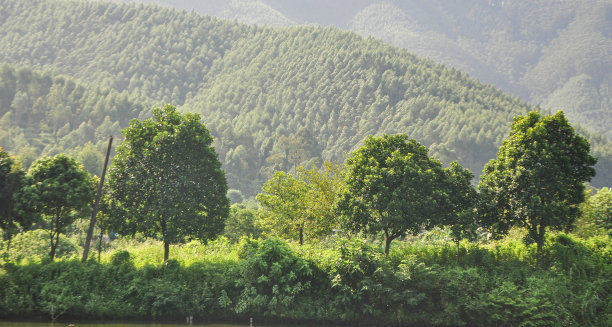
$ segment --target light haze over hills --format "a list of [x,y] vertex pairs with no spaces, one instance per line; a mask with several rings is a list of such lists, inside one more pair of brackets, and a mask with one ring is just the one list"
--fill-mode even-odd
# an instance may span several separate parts
[[[467,75],[373,38],[366,38],[333,27],[295,26],[281,29],[250,25],[151,5],[77,1],[0,0],[0,145],[8,151],[28,158],[65,152],[87,162],[95,162],[96,151],[103,152],[108,133],[116,135],[131,118],[146,118],[150,107],[172,103],[182,110],[199,113],[215,137],[215,148],[226,170],[229,186],[249,195],[255,194],[275,170],[291,170],[298,166],[328,160],[342,161],[347,153],[357,148],[366,136],[387,133],[404,133],[429,147],[432,154],[446,163],[455,160],[478,175],[487,161],[495,156],[498,146],[509,131],[512,118],[534,109],[525,102],[471,78]],[[595,155],[599,157],[598,174],[592,184],[598,187],[612,185],[612,145],[609,140],[580,128],[590,141]]]
[[375,37],[420,55],[459,69],[486,83],[490,83],[529,102],[555,111],[562,109],[572,121],[588,126],[610,138],[612,133],[612,73],[612,0],[559,1],[555,0],[466,0],[454,1],[436,0],[388,1],[366,0],[299,0],[295,1],[265,0],[202,1],[138,0],[145,1],[249,23],[282,26],[301,24],[331,25],[356,32],[362,35]]

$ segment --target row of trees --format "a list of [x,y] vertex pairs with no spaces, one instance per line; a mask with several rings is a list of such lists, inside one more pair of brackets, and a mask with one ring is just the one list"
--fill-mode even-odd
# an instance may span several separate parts
[[[550,116],[533,112],[515,119],[510,135],[499,149],[497,157],[488,163],[476,190],[472,184],[473,174],[455,162],[445,169],[439,161],[429,156],[427,148],[403,134],[368,138],[363,145],[347,159],[344,183],[335,188],[335,201],[327,202],[327,208],[318,212],[327,213],[340,223],[336,226],[347,231],[378,235],[384,234],[386,254],[392,241],[409,233],[417,233],[426,228],[445,225],[450,227],[453,237],[457,240],[475,235],[477,227],[485,227],[495,237],[504,236],[514,225],[526,229],[530,240],[536,243],[539,257],[547,230],[570,230],[579,212],[579,204],[585,200],[585,185],[595,174],[596,159],[590,155],[590,147],[585,138],[575,133],[562,112]],[[258,196],[264,221],[273,220],[271,230],[290,237],[298,230],[301,244],[303,229],[313,225],[312,236],[319,235],[317,228],[326,227],[334,219],[320,220],[325,214],[310,215],[308,208],[325,203],[313,199],[312,192],[317,193],[318,185],[305,178],[304,170],[298,170],[298,180],[285,173],[278,173],[264,185],[262,193]]]
[[[325,162],[322,169],[297,167],[295,175],[279,171],[265,184],[257,198],[260,205],[257,222],[266,233],[299,240],[301,245],[306,237],[316,239],[329,234],[335,229],[349,236],[360,232],[384,237],[386,255],[393,240],[435,226],[449,226],[455,240],[472,237],[478,227],[485,227],[496,237],[504,235],[513,226],[525,228],[540,253],[547,230],[565,230],[571,228],[579,212],[577,207],[585,198],[585,183],[594,176],[596,159],[589,154],[590,147],[585,138],[575,133],[562,112],[550,116],[532,112],[514,119],[510,135],[499,149],[498,156],[487,164],[477,190],[472,184],[473,174],[455,162],[445,169],[437,159],[429,156],[428,148],[403,134],[368,137],[362,146],[350,155],[345,167]],[[125,234],[142,233],[146,236],[161,239],[164,244],[164,261],[168,260],[169,245],[191,239],[209,240],[222,232],[229,213],[226,181],[208,130],[194,114],[181,115],[170,105],[153,110],[153,119],[132,121],[123,133],[124,141],[119,145],[111,169],[102,208],[101,228]],[[86,211],[93,198],[95,182],[79,164],[64,155],[39,160],[25,174],[14,160],[2,151],[2,228],[7,238],[20,226],[27,227],[35,223],[49,231],[52,260],[60,235],[75,218]]]
[[[110,172],[100,225],[103,229],[126,234],[142,233],[146,236],[163,240],[165,251],[164,260],[168,260],[169,244],[183,241],[190,238],[205,240],[216,237],[223,229],[229,209],[226,181],[217,156],[212,147],[212,138],[198,115],[191,114],[181,115],[170,105],[152,110],[154,118],[142,121],[132,120],[123,133],[125,140],[117,149]],[[0,154],[2,198],[2,208],[0,224],[4,236],[10,246],[10,238],[18,228],[39,227],[48,230],[51,249],[50,258],[54,258],[60,235],[78,217],[82,217],[91,209],[97,177],[91,178],[87,171],[73,159],[62,154],[38,160],[31,166],[26,174],[15,160],[2,150]]]
[[7,247],[7,255],[10,249],[10,242],[13,235],[21,228],[27,229],[34,225],[48,231],[50,249],[49,256],[53,261],[59,242],[59,237],[74,220],[89,210],[95,189],[95,181],[84,168],[73,159],[62,154],[40,159],[31,166],[26,175],[18,163],[0,148],[0,224]]

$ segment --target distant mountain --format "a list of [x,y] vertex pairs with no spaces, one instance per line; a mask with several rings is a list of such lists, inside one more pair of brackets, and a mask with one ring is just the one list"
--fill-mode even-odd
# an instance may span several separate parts
[[559,1],[555,0],[464,0],[454,1],[436,0],[388,1],[368,0],[305,0],[287,1],[283,0],[183,1],[158,1],[174,7],[225,18],[234,18],[244,22],[278,26],[290,23],[330,25],[354,31],[365,36],[373,36],[420,55],[459,69],[486,83],[491,83],[505,91],[517,95],[533,104],[554,110],[563,109],[573,122],[581,123],[612,138],[612,81],[612,0]]
[[[447,163],[455,159],[478,175],[485,163],[494,156],[501,141],[508,132],[513,117],[534,109],[526,103],[470,78],[456,69],[450,69],[379,41],[334,28],[308,27],[271,28],[245,25],[154,6],[100,2],[23,0],[19,1],[0,0],[0,61],[8,64],[0,75],[0,123],[3,127],[0,145],[15,153],[31,147],[39,154],[78,150],[83,153],[85,141],[101,148],[107,133],[115,133],[131,118],[148,116],[145,108],[170,102],[187,111],[200,113],[215,137],[215,147],[226,169],[229,186],[241,190],[246,195],[254,195],[274,170],[291,170],[297,165],[332,160],[340,161],[369,134],[406,133],[431,148],[434,155]],[[608,140],[581,130],[591,141],[595,153],[600,159],[595,186],[612,186],[612,145]],[[67,114],[71,122],[56,121]],[[79,129],[81,134],[66,136]]]

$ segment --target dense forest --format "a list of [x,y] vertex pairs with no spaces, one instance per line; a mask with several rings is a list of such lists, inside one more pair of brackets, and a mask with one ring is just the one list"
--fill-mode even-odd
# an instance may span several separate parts
[[[3,147],[15,153],[43,155],[81,150],[89,142],[101,151],[107,134],[116,134],[132,118],[145,115],[151,105],[174,104],[184,111],[200,113],[216,139],[215,147],[226,170],[229,187],[240,190],[246,196],[254,195],[275,170],[290,170],[300,164],[326,160],[344,161],[344,154],[356,148],[367,135],[403,132],[431,148],[432,154],[447,163],[455,159],[478,175],[485,163],[493,157],[514,116],[527,112],[531,107],[525,102],[471,79],[467,75],[370,38],[366,39],[334,28],[300,27],[277,29],[244,25],[153,6],[77,1],[7,1],[0,1],[0,43],[5,45],[0,53],[0,60],[5,62],[2,79]],[[593,186],[611,185],[612,148],[606,138],[585,132],[590,138],[595,155],[600,157]]]
[[556,1],[552,0],[518,1],[466,0],[452,2],[436,0],[418,1],[343,0],[329,1],[310,0],[304,1],[257,0],[213,1],[195,1],[140,0],[136,2],[152,2],[167,6],[249,23],[278,26],[319,24],[324,26],[331,25],[356,32],[364,36],[373,36],[415,53],[469,73],[484,82],[491,83],[505,91],[517,95],[533,104],[552,109],[563,109],[573,122],[585,125],[611,137],[608,126],[612,123],[611,105],[612,83],[610,76],[612,45],[612,2],[599,0],[579,1]]
[[[125,320],[214,322],[246,320],[324,324],[415,326],[599,326],[612,325],[612,193],[612,169],[612,143],[592,125],[571,124],[563,111],[538,108],[461,72],[368,37],[330,27],[267,27],[243,24],[157,6],[96,1],[0,0],[0,313],[0,320]],[[209,4],[228,16],[237,8],[245,20],[254,11],[266,12],[284,26],[282,13],[292,7],[287,1],[214,1]],[[111,167],[99,177],[107,144],[108,150],[115,137]],[[345,21],[371,2],[359,0],[346,7]],[[502,3],[489,1],[491,8],[503,8]],[[321,0],[303,2],[324,5]]]

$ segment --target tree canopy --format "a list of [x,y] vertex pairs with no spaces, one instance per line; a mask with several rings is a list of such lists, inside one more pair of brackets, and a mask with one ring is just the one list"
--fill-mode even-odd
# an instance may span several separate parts
[[486,165],[478,187],[483,198],[480,216],[483,225],[490,227],[494,234],[503,235],[513,226],[518,226],[526,229],[531,240],[537,244],[538,256],[545,240],[546,230],[569,230],[579,213],[578,205],[584,201],[585,184],[595,175],[594,165],[598,159],[591,156],[589,142],[583,137],[577,134],[564,116],[561,110],[553,115],[542,115],[537,112],[531,112],[524,116],[516,117],[511,128],[510,134],[499,149],[497,158],[492,160]]
[[153,108],[153,118],[142,121],[133,119],[123,133],[124,140],[117,148],[117,154],[109,171],[109,202],[106,208],[107,214],[112,216],[113,226],[118,232],[129,233],[140,232],[149,237],[158,238],[164,242],[164,262],[168,259],[169,245],[189,239],[209,240],[222,232],[229,212],[229,201],[226,195],[227,186],[223,170],[212,145],[213,139],[205,125],[201,123],[199,115],[188,113],[182,116],[172,105],[167,105],[162,108]]
[[67,227],[73,223],[77,218],[82,217],[84,212],[92,203],[95,191],[95,184],[85,169],[72,158],[60,154],[53,157],[48,157],[40,159],[33,164],[28,171],[32,183],[26,187],[24,196],[30,197],[36,201],[33,207],[42,214],[43,227],[48,231],[50,245],[50,260],[54,259],[59,240],[60,234],[65,233]]
[[[337,205],[338,209],[346,218],[345,227],[370,234],[384,233],[385,242],[385,253],[388,254],[391,241],[410,232],[416,234],[425,227],[443,224],[448,216],[452,216],[455,211],[463,211],[448,205],[452,204],[461,205],[461,201],[451,201],[452,191],[464,194],[468,192],[451,186],[449,180],[451,175],[446,173],[439,161],[429,156],[427,148],[403,134],[367,138],[362,146],[347,159],[346,187]],[[455,182],[456,186],[465,184]]]
[[259,216],[259,223],[264,231],[275,236],[298,240],[302,245],[306,236],[315,240],[320,237],[330,235],[333,229],[339,227],[339,222],[333,210],[336,197],[342,186],[342,179],[343,173],[341,167],[336,164],[325,162],[321,168],[313,165],[310,169],[301,166],[297,167],[296,178],[292,174],[279,171],[275,172],[271,179],[263,185],[262,192],[257,195],[257,199],[260,205]]
[[26,186],[26,176],[20,165],[5,151],[0,146],[0,227],[4,239],[7,243],[7,256],[10,248],[10,241],[13,235],[17,232],[19,227],[27,228],[31,221],[32,215],[22,212],[25,208],[19,206],[20,197],[23,187]]

